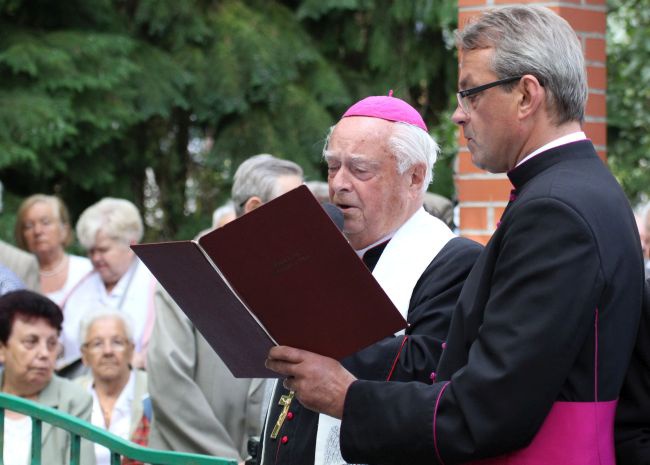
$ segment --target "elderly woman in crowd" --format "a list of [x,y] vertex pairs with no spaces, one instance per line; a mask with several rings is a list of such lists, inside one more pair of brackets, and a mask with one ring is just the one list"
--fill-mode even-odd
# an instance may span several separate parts
[[[133,439],[137,428],[147,431],[150,420],[150,408],[144,408],[149,404],[146,373],[132,368],[130,364],[134,349],[133,330],[130,318],[118,310],[105,308],[86,314],[81,322],[79,335],[83,364],[90,368],[91,373],[76,380],[93,396],[92,423],[124,439]],[[96,443],[95,450],[97,465],[110,465],[110,450]],[[137,442],[142,445],[147,445],[147,437],[138,437]],[[148,410],[149,417],[143,415],[144,410]]]
[[72,242],[73,238],[68,211],[62,200],[55,196],[36,194],[24,200],[18,210],[15,228],[15,239],[18,246],[34,254],[38,258],[40,281],[40,290],[51,299],[60,304],[79,281],[91,271],[92,265],[87,258],[69,254],[65,250]]
[[[48,298],[32,291],[20,290],[0,296],[0,361],[4,366],[0,379],[0,388],[3,392],[41,403],[90,422],[92,404],[91,396],[75,383],[53,375],[59,344],[58,339],[63,316],[58,306]],[[29,417],[6,410],[4,428],[4,465],[25,465],[30,463],[32,422]],[[70,463],[70,436],[66,431],[44,423],[42,431],[42,456],[48,465],[62,465]],[[81,441],[81,464],[92,465],[95,461],[91,442]]]
[[79,218],[76,229],[77,235],[81,244],[88,252],[94,271],[77,286],[66,301],[63,309],[65,317],[63,325],[63,361],[61,365],[66,376],[78,374],[81,363],[80,342],[78,338],[80,323],[85,314],[99,307],[110,307],[129,315],[133,322],[135,351],[131,363],[136,368],[144,367],[144,355],[154,321],[153,293],[156,282],[148,270],[135,255],[129,246],[139,242],[143,234],[143,223],[137,208],[128,200],[113,198],[104,198],[84,211]]

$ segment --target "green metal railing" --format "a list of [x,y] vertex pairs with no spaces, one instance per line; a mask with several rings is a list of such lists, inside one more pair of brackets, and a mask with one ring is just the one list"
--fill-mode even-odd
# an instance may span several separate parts
[[133,443],[118,437],[109,432],[71,415],[26,399],[0,392],[0,465],[3,465],[5,409],[30,416],[32,420],[31,465],[41,465],[41,449],[42,423],[45,422],[69,432],[71,436],[70,449],[71,465],[80,465],[81,437],[106,447],[111,451],[111,465],[120,465],[122,456],[149,464],[156,465],[237,465],[237,460],[211,457],[202,455],[154,450]]

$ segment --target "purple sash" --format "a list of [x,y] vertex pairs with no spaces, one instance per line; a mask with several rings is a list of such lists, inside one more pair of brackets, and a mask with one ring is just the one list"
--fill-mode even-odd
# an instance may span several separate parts
[[550,412],[532,442],[525,448],[496,457],[470,462],[466,465],[611,465],[615,465],[614,441],[613,437],[614,419],[617,400],[604,402],[555,402]]

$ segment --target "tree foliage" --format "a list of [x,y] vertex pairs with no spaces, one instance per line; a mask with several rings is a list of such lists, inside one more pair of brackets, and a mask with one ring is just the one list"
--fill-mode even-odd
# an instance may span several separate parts
[[[351,102],[364,96],[389,92],[414,103],[447,150],[441,164],[441,173],[450,170],[454,138],[447,115],[456,80],[456,60],[447,40],[457,19],[456,1],[408,0],[184,0],[67,0],[59,3],[40,0],[0,0],[0,175],[12,207],[21,197],[36,192],[61,194],[75,217],[87,206],[103,196],[127,197],[147,213],[148,239],[189,237],[208,224],[211,212],[228,194],[233,170],[245,157],[266,151],[301,163],[309,179],[321,179],[325,173],[319,156],[327,129]],[[447,172],[435,186],[436,191],[452,195],[451,178]]]
[[610,166],[632,201],[648,200],[650,193],[650,0],[610,0],[608,19],[608,92],[607,96],[608,114],[608,160]]
[[[147,215],[149,239],[188,237],[208,224],[211,211],[228,196],[233,171],[245,157],[266,151],[299,162],[311,180],[325,176],[319,153],[328,127],[352,101],[367,95],[386,94],[390,89],[416,106],[443,147],[432,190],[452,197],[451,164],[455,151],[455,130],[448,117],[455,102],[456,60],[450,38],[457,21],[456,1],[421,0],[117,0],[0,0],[0,176],[5,188],[5,212],[0,218],[0,232],[9,231],[13,210],[22,197],[38,191],[62,195],[76,217],[81,210],[104,195],[133,199]],[[650,79],[649,0],[609,0],[608,47],[608,148],[610,165],[633,201],[648,195],[650,136]]]

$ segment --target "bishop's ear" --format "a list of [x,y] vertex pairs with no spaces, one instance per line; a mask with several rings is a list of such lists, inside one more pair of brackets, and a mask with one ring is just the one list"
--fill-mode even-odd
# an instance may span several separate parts
[[418,191],[422,190],[426,175],[426,166],[423,164],[416,164],[409,169],[410,177],[410,187],[414,190],[418,190]]

